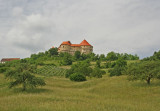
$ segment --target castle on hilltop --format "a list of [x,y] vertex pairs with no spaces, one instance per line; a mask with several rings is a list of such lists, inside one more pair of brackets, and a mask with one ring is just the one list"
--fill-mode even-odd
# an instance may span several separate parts
[[84,40],[79,44],[73,44],[69,41],[65,41],[59,46],[58,50],[59,54],[61,52],[66,52],[71,54],[72,56],[76,51],[80,51],[82,55],[82,52],[84,54],[88,54],[92,52],[93,52],[93,46],[89,44],[86,40]]

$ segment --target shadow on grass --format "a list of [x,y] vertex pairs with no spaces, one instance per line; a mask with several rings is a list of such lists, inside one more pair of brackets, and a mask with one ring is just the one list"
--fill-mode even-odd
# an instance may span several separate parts
[[34,89],[31,88],[27,89],[24,91],[22,91],[22,88],[14,88],[12,91],[15,93],[39,93],[52,92],[52,90],[40,88],[32,88]]

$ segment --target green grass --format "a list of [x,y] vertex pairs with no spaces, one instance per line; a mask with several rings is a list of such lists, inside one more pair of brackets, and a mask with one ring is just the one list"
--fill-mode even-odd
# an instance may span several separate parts
[[109,77],[106,75],[101,79],[88,79],[88,81],[82,82],[73,82],[68,79],[64,78],[52,77],[46,77],[45,81],[47,85],[41,88],[36,89],[32,90],[28,90],[22,93],[20,88],[10,89],[7,88],[8,81],[5,80],[3,75],[0,73],[0,111],[160,111],[160,82],[157,80],[152,81],[150,87],[145,83],[140,81],[134,82],[130,82],[126,80],[126,76],[114,77]]

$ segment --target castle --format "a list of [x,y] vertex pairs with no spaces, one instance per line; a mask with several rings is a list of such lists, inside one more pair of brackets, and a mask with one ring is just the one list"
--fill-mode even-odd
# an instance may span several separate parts
[[59,54],[61,52],[66,52],[71,54],[72,56],[76,51],[80,51],[82,55],[82,52],[84,54],[88,54],[92,52],[93,52],[93,46],[89,44],[86,40],[84,40],[79,44],[73,44],[69,41],[67,41],[61,42],[63,43],[59,46],[58,50]]

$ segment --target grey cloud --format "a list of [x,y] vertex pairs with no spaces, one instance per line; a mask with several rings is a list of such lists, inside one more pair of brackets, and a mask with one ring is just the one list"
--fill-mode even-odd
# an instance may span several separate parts
[[[160,33],[159,31],[160,25],[160,0],[119,0],[117,1],[105,0],[43,0],[6,0],[1,0],[0,3],[4,2],[0,10],[0,21],[3,25],[0,26],[0,38],[6,41],[1,47],[9,46],[16,50],[17,55],[21,55],[23,57],[28,56],[33,53],[46,50],[52,46],[59,46],[60,43],[65,40],[70,40],[74,43],[80,43],[84,38],[88,40],[94,47],[95,53],[103,53],[107,54],[109,51],[113,51],[124,52],[135,54],[136,53],[143,57],[151,55],[156,49],[157,51],[160,46],[158,41],[160,41],[159,37]],[[4,48],[1,48],[2,52],[4,52]],[[1,53],[0,57],[5,56]],[[6,50],[5,54],[7,54]],[[8,9],[5,11],[3,10]]]

